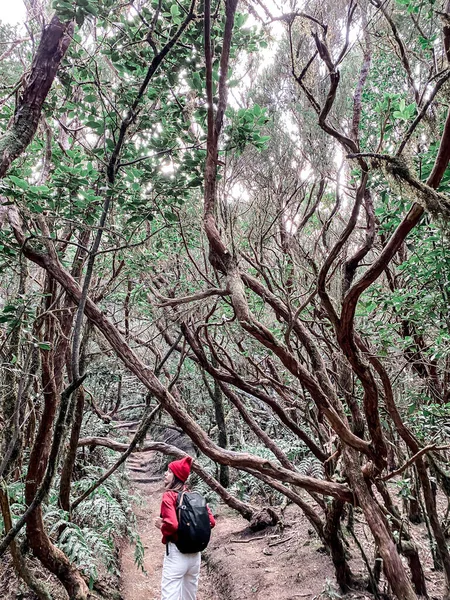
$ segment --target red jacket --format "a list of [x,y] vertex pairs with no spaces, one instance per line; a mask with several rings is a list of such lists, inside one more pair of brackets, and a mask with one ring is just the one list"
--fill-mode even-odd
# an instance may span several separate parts
[[[168,490],[163,495],[161,505],[160,515],[163,520],[161,528],[162,538],[162,543],[165,544],[169,541],[177,541],[178,520],[176,510],[178,491]],[[215,527],[215,519],[208,505],[207,508],[211,527]]]

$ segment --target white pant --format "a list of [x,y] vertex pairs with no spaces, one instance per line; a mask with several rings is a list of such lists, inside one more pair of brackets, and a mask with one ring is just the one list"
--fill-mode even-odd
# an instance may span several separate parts
[[164,558],[162,575],[161,600],[195,600],[196,596],[200,571],[201,556],[200,552],[191,554],[184,554],[180,552],[174,543],[168,542],[168,555],[166,551]]

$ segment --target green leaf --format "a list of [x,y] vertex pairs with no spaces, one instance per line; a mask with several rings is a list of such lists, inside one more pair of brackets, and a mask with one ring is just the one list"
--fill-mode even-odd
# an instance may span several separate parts
[[29,187],[29,191],[36,194],[46,194],[50,192],[50,188],[48,186],[42,185],[40,186],[31,186]]
[[193,72],[192,80],[194,88],[199,92],[203,92],[203,86],[201,78],[199,74],[200,73],[195,72],[194,74]]
[[413,103],[407,106],[406,106],[403,112],[407,114],[409,116],[407,117],[411,117],[415,114],[416,110],[416,105],[417,104]]
[[17,310],[17,306],[13,304],[8,304],[3,308],[3,312],[6,313],[13,313],[15,314]]
[[81,27],[83,24],[85,19],[85,15],[83,11],[81,10],[77,10],[75,17],[76,23]]
[[86,13],[88,13],[94,16],[98,16],[98,12],[97,8],[93,5],[92,4],[88,4],[85,8]]
[[24,190],[28,190],[29,186],[29,184],[24,180],[20,178],[10,175],[9,178],[16,186]]
[[38,347],[43,350],[49,350],[51,349],[51,345],[49,342],[43,341],[45,342],[40,342],[38,343]]
[[243,25],[246,21],[248,17],[248,15],[240,13],[237,13],[235,17],[235,25],[236,29],[238,29],[243,26]]
[[178,220],[178,216],[172,212],[166,211],[164,214],[165,217],[168,221],[173,222],[177,222]]

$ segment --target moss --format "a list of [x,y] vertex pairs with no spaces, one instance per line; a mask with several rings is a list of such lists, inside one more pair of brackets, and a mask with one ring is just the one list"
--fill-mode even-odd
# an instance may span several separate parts
[[450,199],[445,195],[436,191],[425,183],[415,177],[404,159],[395,158],[391,158],[382,162],[381,166],[385,175],[393,190],[402,197],[411,202],[415,202],[420,205],[431,214],[433,218],[447,226],[450,224]]
[[6,171],[13,160],[19,156],[26,148],[32,139],[37,127],[39,116],[29,107],[22,106],[16,114],[14,119],[14,123],[10,131],[7,131],[0,139],[0,177],[5,175]]

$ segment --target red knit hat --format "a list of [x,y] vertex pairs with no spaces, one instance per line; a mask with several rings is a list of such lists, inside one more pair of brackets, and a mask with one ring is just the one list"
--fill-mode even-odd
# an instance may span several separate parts
[[168,467],[172,472],[175,476],[183,482],[185,482],[189,476],[193,459],[190,455],[179,460],[169,463]]

